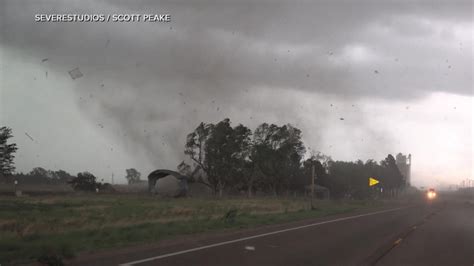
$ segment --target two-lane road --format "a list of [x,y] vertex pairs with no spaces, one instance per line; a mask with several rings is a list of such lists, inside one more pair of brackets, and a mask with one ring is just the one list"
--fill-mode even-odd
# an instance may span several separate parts
[[217,235],[153,248],[139,249],[114,253],[107,256],[75,261],[76,264],[118,265],[251,265],[470,265],[474,265],[474,205],[461,202],[440,202],[436,204],[418,204],[370,212],[330,217],[233,233],[222,236]]

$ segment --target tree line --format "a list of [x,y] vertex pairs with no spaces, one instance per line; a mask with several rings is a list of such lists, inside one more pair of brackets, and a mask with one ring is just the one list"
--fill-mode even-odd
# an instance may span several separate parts
[[[187,135],[184,152],[191,160],[192,164],[181,163],[178,167],[178,171],[190,177],[189,181],[203,184],[209,187],[214,194],[221,196],[225,193],[246,193],[249,197],[258,192],[275,195],[287,195],[291,193],[306,193],[311,180],[313,168],[316,175],[315,184],[329,189],[333,198],[366,198],[381,194],[390,195],[406,186],[405,180],[397,166],[395,158],[390,154],[383,160],[379,162],[373,160],[352,162],[336,161],[321,153],[312,154],[306,159],[306,148],[302,140],[302,131],[290,124],[280,125],[262,123],[253,131],[242,124],[232,127],[229,119],[225,119],[215,124],[201,122],[195,130]],[[6,143],[12,136],[11,128],[1,127],[0,132],[0,177],[4,181],[9,177],[22,183],[39,184],[70,184],[77,190],[94,190],[103,185],[94,175],[88,172],[78,173],[75,177],[63,170],[53,171],[38,167],[26,174],[14,172],[13,154],[16,150],[16,145]],[[135,168],[126,169],[126,178],[129,184],[139,183],[141,175]],[[381,185],[375,188],[370,188],[367,183],[370,176],[380,180]]]
[[[352,162],[334,161],[328,156],[320,153],[313,154],[305,160],[306,149],[302,139],[302,131],[290,124],[282,125],[263,123],[253,131],[242,124],[232,127],[229,119],[225,119],[215,124],[201,122],[195,130],[187,135],[184,153],[191,159],[192,163],[187,165],[184,161],[177,167],[180,172],[190,177],[190,181],[201,183],[209,187],[215,194],[221,196],[228,191],[241,192],[245,191],[249,196],[258,191],[269,194],[278,195],[286,195],[296,192],[305,193],[311,180],[313,166],[317,177],[315,183],[330,190],[332,197],[368,198],[386,190],[386,192],[400,190],[405,186],[404,178],[397,167],[394,157],[390,155],[379,163],[373,160]],[[373,177],[379,179],[383,185],[382,190],[368,187],[368,177]]]

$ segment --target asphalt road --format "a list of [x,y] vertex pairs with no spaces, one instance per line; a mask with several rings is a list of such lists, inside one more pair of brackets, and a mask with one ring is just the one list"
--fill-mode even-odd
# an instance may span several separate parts
[[152,247],[118,252],[76,261],[75,264],[102,265],[236,265],[386,265],[474,265],[474,204],[460,201],[438,199],[437,203],[429,204],[421,203],[376,211],[346,215],[342,215],[250,230],[241,231],[223,235],[215,235],[188,239],[184,241],[171,242]]

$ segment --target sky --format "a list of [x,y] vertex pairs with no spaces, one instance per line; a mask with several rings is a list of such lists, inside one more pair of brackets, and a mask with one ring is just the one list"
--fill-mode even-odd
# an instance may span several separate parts
[[[89,171],[110,183],[113,172],[116,182],[125,183],[125,169],[135,167],[145,176],[159,168],[173,169],[186,158],[183,151],[186,137],[201,122],[214,123],[229,117],[233,125],[243,124],[254,130],[260,123],[291,124],[301,129],[307,150],[323,152],[336,160],[382,160],[389,154],[412,153],[412,184],[418,186],[442,186],[460,183],[461,179],[474,178],[473,153],[474,96],[473,81],[473,5],[471,1],[274,1],[261,0],[249,1],[226,0],[222,1],[106,1],[0,0],[0,124],[12,128],[17,149],[16,162],[17,172],[28,172],[37,165],[52,170],[63,169],[71,173]],[[170,14],[172,22],[35,22],[35,14]],[[67,72],[78,67],[84,76],[73,80]]]

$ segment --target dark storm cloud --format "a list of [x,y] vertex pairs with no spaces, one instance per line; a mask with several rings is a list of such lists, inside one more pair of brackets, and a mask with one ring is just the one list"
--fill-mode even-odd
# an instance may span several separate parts
[[[80,108],[95,122],[105,120],[126,139],[139,144],[137,149],[147,149],[151,156],[161,152],[177,159],[182,154],[183,136],[200,121],[213,121],[228,116],[239,121],[247,122],[240,112],[231,112],[246,107],[246,101],[263,88],[295,92],[305,92],[345,99],[349,101],[364,98],[377,98],[395,100],[411,100],[438,91],[467,95],[472,95],[472,43],[451,44],[458,38],[451,33],[454,24],[472,26],[472,5],[470,1],[455,2],[439,1],[398,2],[392,1],[318,1],[191,1],[70,1],[66,3],[55,1],[9,1],[0,2],[1,44],[5,51],[10,49],[38,59],[48,58],[47,64],[54,72],[66,74],[77,66],[85,76],[71,82],[75,94],[88,101],[77,101]],[[172,23],[34,23],[34,13],[171,13]],[[265,93],[257,110],[265,115],[282,112],[280,103],[286,102],[281,93]],[[285,109],[286,117],[297,119],[299,111]],[[365,127],[361,116],[358,127]]]
[[[90,2],[62,5],[50,2],[32,2],[28,5],[21,5],[9,0],[6,5],[3,29],[3,43],[24,49],[33,54],[51,52],[63,65],[81,64],[92,67],[103,67],[99,71],[119,72],[124,82],[129,82],[129,75],[139,76],[139,80],[150,83],[169,82],[185,87],[193,86],[198,93],[236,93],[241,89],[260,86],[269,86],[336,94],[342,94],[346,97],[374,97],[400,98],[422,95],[426,92],[447,90],[455,93],[472,94],[469,84],[470,72],[465,69],[471,62],[461,60],[466,55],[470,55],[469,46],[464,47],[464,53],[445,55],[453,58],[438,58],[439,69],[427,69],[422,61],[431,59],[436,47],[415,47],[411,50],[400,50],[400,42],[415,37],[429,37],[436,34],[430,24],[417,23],[413,18],[428,20],[469,23],[472,19],[469,1],[452,3],[442,2],[409,2],[396,3],[391,1],[354,3],[347,1],[339,1],[312,3],[303,0],[292,3],[261,1],[256,3],[249,1],[227,1],[223,2],[207,1],[197,3],[140,1],[131,3],[110,1],[111,6]],[[82,13],[143,13],[170,12],[173,23],[152,25],[134,24],[40,24],[32,22],[33,13],[47,12],[52,13],[68,12]],[[356,64],[347,59],[344,49],[350,44],[358,44],[363,46],[378,59],[374,63]],[[386,28],[393,39],[385,40],[367,30],[376,25]],[[451,59],[458,65],[449,71],[445,59]],[[137,62],[141,65],[141,73],[130,70]],[[378,77],[372,75],[375,68],[381,73]],[[338,58],[339,64],[334,64],[334,58]],[[135,85],[142,86],[141,82],[135,81]]]

